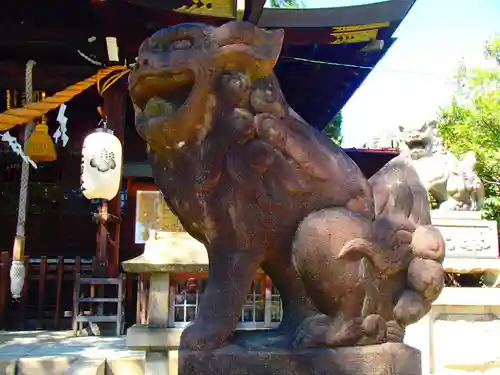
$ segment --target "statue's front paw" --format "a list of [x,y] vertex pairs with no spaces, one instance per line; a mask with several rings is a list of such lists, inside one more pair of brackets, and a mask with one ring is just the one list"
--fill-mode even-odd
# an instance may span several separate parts
[[387,322],[387,342],[389,342],[402,343],[404,339],[405,333],[405,327],[401,325],[397,322],[397,321],[394,320]]
[[416,322],[426,315],[430,311],[431,307],[431,302],[425,299],[422,294],[417,292],[409,289],[404,291],[393,310],[393,315],[395,319],[403,326],[407,326]]
[[195,322],[184,329],[181,335],[180,344],[180,349],[184,349],[196,351],[209,351],[214,350],[222,346],[227,338],[226,332],[218,331],[211,327],[211,323],[203,324]]
[[356,345],[364,335],[363,327],[362,326],[363,322],[362,318],[349,320],[341,322],[328,316],[322,314],[318,314],[305,320],[296,332],[296,336],[294,342],[294,347],[332,347]]
[[296,347],[312,347],[325,346],[327,332],[332,323],[332,318],[328,316],[322,314],[318,314],[307,319],[300,325],[295,334],[294,345]]
[[436,300],[444,287],[445,281],[445,272],[441,264],[433,260],[428,259],[414,258],[410,264],[407,271],[407,281],[409,286],[414,290],[421,294],[425,300],[432,302]]
[[362,326],[363,333],[365,337],[359,342],[364,345],[369,345],[378,344],[386,342],[387,327],[386,322],[384,318],[377,314],[371,314],[364,318]]
[[462,210],[461,208],[461,204],[455,200],[451,198],[449,200],[442,202],[439,206],[439,210],[442,211],[458,211]]

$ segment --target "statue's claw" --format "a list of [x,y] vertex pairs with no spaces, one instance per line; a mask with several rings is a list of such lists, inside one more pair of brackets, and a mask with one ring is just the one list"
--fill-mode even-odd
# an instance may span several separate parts
[[311,317],[305,320],[299,327],[296,332],[295,337],[293,344],[296,347],[311,347],[320,346],[319,342],[324,342],[325,340],[327,330],[331,323],[332,319],[327,316],[322,314],[318,314]]
[[296,337],[294,343],[294,347],[326,347],[349,346],[356,344],[360,340],[363,335],[362,322],[361,318],[349,320],[343,324],[337,320],[328,316],[322,314],[318,314],[305,320],[296,332]]
[[297,331],[294,343],[294,347],[332,347],[379,344],[386,341],[386,327],[385,320],[377,314],[370,315],[365,318],[357,318],[341,321],[337,318],[332,318],[323,314],[319,314],[305,320]]
[[392,321],[387,322],[387,342],[391,342],[402,343],[404,339],[405,333],[405,328],[396,321],[392,319]]
[[180,348],[194,351],[209,350],[214,350],[222,346],[231,332],[228,332],[227,327],[219,327],[215,324],[208,326],[200,322],[194,322],[184,329],[181,336],[180,344]]
[[364,318],[362,325],[363,332],[364,336],[358,344],[362,345],[366,345],[379,344],[385,342],[387,338],[387,328],[386,321],[380,315],[376,314],[371,314]]

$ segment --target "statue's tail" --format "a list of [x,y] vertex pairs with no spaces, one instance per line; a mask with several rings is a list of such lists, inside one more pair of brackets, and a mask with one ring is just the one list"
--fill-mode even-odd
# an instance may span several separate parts
[[358,261],[364,258],[368,259],[373,265],[376,271],[384,275],[390,275],[398,272],[404,269],[406,264],[407,256],[406,252],[387,252],[377,246],[369,240],[357,238],[350,241],[345,244],[339,254],[339,258],[354,261]]

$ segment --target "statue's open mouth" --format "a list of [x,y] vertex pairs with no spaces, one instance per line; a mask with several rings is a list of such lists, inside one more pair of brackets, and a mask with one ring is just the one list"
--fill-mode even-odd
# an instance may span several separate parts
[[426,149],[427,145],[427,142],[423,140],[411,140],[406,142],[408,147],[413,150],[421,150]]
[[152,72],[150,71],[137,74],[130,88],[130,93],[137,114],[149,121],[168,121],[177,113],[186,106],[193,89],[195,77],[193,72],[190,69],[174,70],[166,68]]

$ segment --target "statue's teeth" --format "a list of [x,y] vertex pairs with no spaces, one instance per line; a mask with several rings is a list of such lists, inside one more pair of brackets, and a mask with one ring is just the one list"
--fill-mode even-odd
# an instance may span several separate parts
[[162,98],[158,97],[153,97],[148,100],[144,111],[147,116],[151,118],[154,117],[160,117],[168,116],[172,114],[176,111],[175,105],[171,103]]
[[142,113],[142,109],[137,105],[134,103],[133,102],[133,106],[135,113],[140,113],[138,114]]

